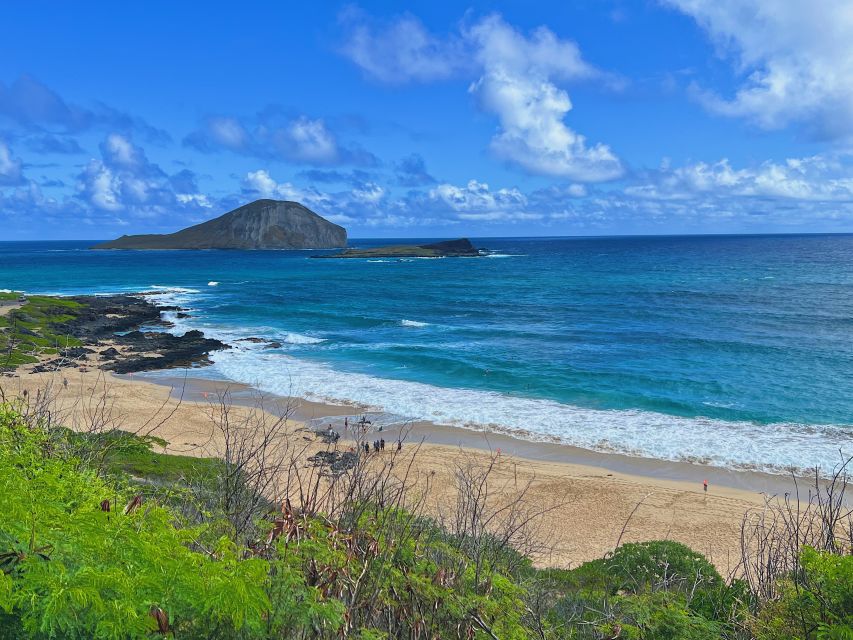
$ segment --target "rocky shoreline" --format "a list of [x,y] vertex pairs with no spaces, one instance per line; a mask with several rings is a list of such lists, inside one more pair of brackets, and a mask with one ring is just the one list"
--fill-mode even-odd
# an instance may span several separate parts
[[40,362],[32,367],[33,372],[52,371],[68,367],[83,368],[92,366],[122,374],[173,368],[191,368],[210,364],[209,354],[214,351],[231,348],[228,344],[205,336],[201,331],[194,330],[178,335],[165,332],[172,324],[162,318],[162,311],[174,311],[186,315],[186,310],[175,306],[160,306],[150,302],[143,294],[101,296],[77,296],[65,299],[81,304],[74,312],[72,319],[51,324],[52,332],[72,337],[83,344],[60,349],[56,356]]

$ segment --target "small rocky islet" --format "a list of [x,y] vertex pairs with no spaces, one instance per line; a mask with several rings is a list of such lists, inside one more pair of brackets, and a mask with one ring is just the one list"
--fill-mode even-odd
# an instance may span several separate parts
[[466,238],[419,245],[393,245],[364,249],[350,248],[334,254],[315,255],[311,258],[428,258],[451,257],[478,257],[483,254]]

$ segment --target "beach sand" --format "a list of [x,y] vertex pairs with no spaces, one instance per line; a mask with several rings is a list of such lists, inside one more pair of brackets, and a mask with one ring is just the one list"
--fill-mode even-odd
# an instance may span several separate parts
[[[473,463],[486,465],[494,456],[498,460],[491,484],[508,495],[529,483],[527,503],[547,511],[537,520],[536,537],[542,551],[534,558],[538,566],[572,567],[605,554],[621,542],[667,539],[679,541],[706,555],[725,575],[736,567],[739,557],[740,524],[747,510],[762,506],[765,493],[780,493],[790,488],[790,482],[778,476],[721,470],[698,465],[661,462],[588,452],[558,444],[529,442],[511,437],[416,422],[407,426],[403,453],[414,456],[414,476],[426,494],[425,509],[436,518],[452,511],[456,495],[454,480],[457,468]],[[156,435],[169,442],[166,451],[190,455],[208,455],[217,449],[210,423],[218,394],[227,389],[238,413],[258,405],[261,395],[246,386],[170,373],[155,375],[117,376],[92,369],[84,371],[67,369],[51,374],[25,374],[0,378],[0,388],[8,399],[26,390],[31,399],[48,388],[63,423],[78,429],[96,417],[109,426]],[[272,415],[292,408],[291,424],[295,439],[310,420],[325,417],[336,424],[335,416],[359,416],[361,409],[290,399],[265,397],[262,407]],[[389,428],[380,433],[365,434],[368,442],[383,436],[392,448],[400,430]],[[348,448],[349,430],[338,446]],[[702,480],[709,479],[708,493],[702,491]],[[306,455],[323,445],[311,444]]]

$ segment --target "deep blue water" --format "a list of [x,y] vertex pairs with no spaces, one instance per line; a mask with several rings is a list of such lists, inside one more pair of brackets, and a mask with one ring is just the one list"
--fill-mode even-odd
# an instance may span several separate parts
[[[230,341],[254,334],[283,342],[282,349],[269,351],[249,344],[216,357],[215,373],[277,392],[367,403],[398,415],[461,425],[485,425],[592,448],[674,459],[693,459],[728,466],[832,465],[840,447],[853,453],[853,235],[488,239],[475,242],[493,252],[489,258],[414,260],[314,260],[309,252],[90,252],[82,242],[0,243],[0,288],[59,293],[138,291],[160,287],[159,300],[175,300],[194,309],[194,318],[179,322],[176,331],[197,327]],[[389,243],[354,240],[353,247]]]

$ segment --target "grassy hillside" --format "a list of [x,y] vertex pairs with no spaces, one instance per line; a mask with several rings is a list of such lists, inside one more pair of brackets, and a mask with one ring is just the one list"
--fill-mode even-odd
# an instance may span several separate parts
[[[20,308],[13,309],[0,316],[0,370],[13,369],[20,365],[37,362],[40,355],[49,354],[57,354],[61,349],[82,345],[80,341],[57,330],[56,325],[73,320],[81,306],[79,303],[61,298],[44,296],[30,296]],[[19,294],[0,293],[0,300],[17,299]]]
[[[704,557],[679,544],[665,541],[623,545],[610,555],[571,570],[538,570],[510,544],[506,527],[447,530],[418,514],[417,504],[390,472],[359,465],[335,479],[302,474],[299,488],[285,504],[259,499],[252,453],[223,460],[204,460],[154,453],[162,441],[117,431],[74,434],[20,405],[0,405],[0,639],[236,638],[241,639],[315,638],[646,639],[790,638],[837,639],[853,637],[853,564],[848,540],[833,537],[835,548],[803,549],[793,569],[770,572],[765,581],[725,580]],[[319,488],[336,481],[345,500],[318,501]],[[484,505],[469,511],[460,505],[466,523],[475,522]]]

